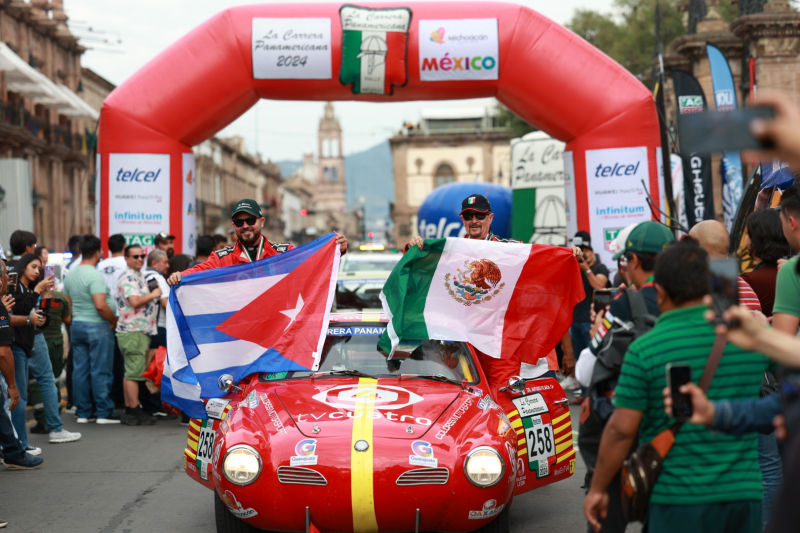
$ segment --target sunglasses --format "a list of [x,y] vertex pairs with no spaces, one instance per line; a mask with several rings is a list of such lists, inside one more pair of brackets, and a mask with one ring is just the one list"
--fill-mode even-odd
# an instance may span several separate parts
[[132,255],[128,256],[136,260],[141,259],[145,259],[146,255],[144,254],[138,254],[136,255]]
[[464,220],[466,221],[470,221],[474,218],[473,217],[477,219],[478,220],[483,220],[489,215],[486,213],[478,213],[468,212],[461,215]]
[[236,227],[242,227],[246,222],[247,224],[248,225],[253,226],[256,222],[258,217],[252,216],[244,218],[236,219],[231,220]]

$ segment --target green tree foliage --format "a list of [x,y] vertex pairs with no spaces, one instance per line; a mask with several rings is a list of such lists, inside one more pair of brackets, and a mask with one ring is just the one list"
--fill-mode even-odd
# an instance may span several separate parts
[[[605,14],[590,10],[577,10],[566,26],[571,30],[608,55],[640,79],[649,78],[655,51],[655,10],[656,0],[615,0],[613,14]],[[665,47],[675,39],[685,33],[682,23],[679,8],[681,0],[660,0],[662,41]]]
[[504,127],[508,130],[512,137],[520,137],[529,132],[534,131],[534,128],[502,104],[498,102],[497,107],[497,121],[499,126]]

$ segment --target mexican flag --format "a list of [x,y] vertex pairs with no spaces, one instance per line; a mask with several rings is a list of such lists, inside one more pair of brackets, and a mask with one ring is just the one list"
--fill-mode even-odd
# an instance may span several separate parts
[[485,354],[497,358],[512,358],[524,362],[535,363],[553,349],[570,326],[574,306],[585,297],[579,266],[570,249],[536,244],[506,243],[459,238],[425,240],[423,251],[412,246],[391,273],[380,296],[384,310],[390,321],[378,344],[379,349],[392,354],[401,339],[426,339],[466,341]]

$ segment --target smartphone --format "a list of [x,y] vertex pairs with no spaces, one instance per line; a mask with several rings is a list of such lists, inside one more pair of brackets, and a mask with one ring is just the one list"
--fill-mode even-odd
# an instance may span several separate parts
[[[734,305],[738,305],[739,301],[738,286],[738,279],[739,267],[737,259],[733,258],[727,258],[723,259],[711,259],[710,261],[712,306],[716,316],[715,322],[719,323],[723,323],[722,316],[723,312]],[[736,326],[736,324],[727,324],[730,326]]]
[[15,294],[17,288],[18,278],[18,273],[9,269],[8,272],[8,279],[9,279],[7,288],[6,293],[11,295]]
[[738,151],[750,149],[767,149],[772,147],[774,143],[756,138],[750,131],[750,123],[755,119],[771,119],[775,117],[774,108],[761,106],[736,109],[728,111],[709,111],[698,113],[692,113],[678,116],[678,131],[682,156],[688,156],[694,154],[702,155],[730,151]]
[[677,419],[687,419],[691,417],[693,410],[690,395],[681,393],[679,389],[683,385],[691,381],[691,366],[687,364],[668,363],[666,366],[666,372],[667,384],[670,390],[672,401],[672,416]]
[[606,309],[616,297],[621,289],[611,289],[595,289],[592,296],[592,300],[595,312],[599,312]]
[[47,278],[53,276],[54,278],[55,274],[55,265],[45,265],[44,270],[44,277]]

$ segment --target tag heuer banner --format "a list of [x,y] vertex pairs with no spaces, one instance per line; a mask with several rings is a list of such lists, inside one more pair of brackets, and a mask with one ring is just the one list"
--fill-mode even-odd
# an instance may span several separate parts
[[[695,224],[700,221],[714,218],[713,194],[710,158],[706,155],[699,155],[692,152],[692,147],[681,146],[681,152],[691,154],[683,158],[684,186],[684,195],[688,224],[690,228]],[[678,113],[685,114],[703,112],[706,108],[706,103],[701,86],[693,76],[685,71],[673,70],[672,75],[674,82]]]

